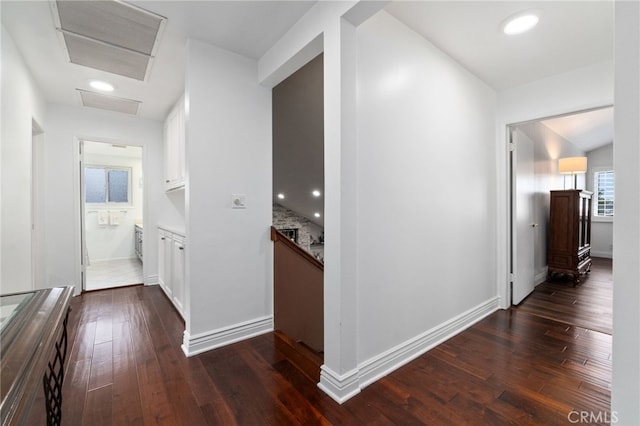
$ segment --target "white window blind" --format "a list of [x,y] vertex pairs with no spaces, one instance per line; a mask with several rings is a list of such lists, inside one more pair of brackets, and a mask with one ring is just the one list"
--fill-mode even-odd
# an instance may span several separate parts
[[598,171],[594,173],[594,188],[595,192],[594,203],[594,216],[601,217],[614,217],[614,192],[615,176],[614,171],[607,170],[609,171]]

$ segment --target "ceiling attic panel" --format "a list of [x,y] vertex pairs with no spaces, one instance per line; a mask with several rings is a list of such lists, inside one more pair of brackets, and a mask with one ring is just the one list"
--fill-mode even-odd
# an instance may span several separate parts
[[63,35],[70,62],[89,67],[144,81],[148,72],[150,62],[153,57],[159,33],[165,18],[121,2],[111,1],[58,1],[55,3],[59,22],[59,29]]
[[69,54],[69,58],[72,63],[89,67],[140,80],[144,80],[147,68],[149,57],[137,53],[124,50],[94,41],[93,40],[68,34],[64,34],[64,38]]
[[139,101],[122,98],[114,97],[86,91],[78,90],[82,101],[83,106],[107,110],[129,114],[137,115],[140,102]]
[[58,1],[57,5],[62,29],[111,44],[133,50],[151,56],[160,25],[164,18],[119,2],[108,1]]

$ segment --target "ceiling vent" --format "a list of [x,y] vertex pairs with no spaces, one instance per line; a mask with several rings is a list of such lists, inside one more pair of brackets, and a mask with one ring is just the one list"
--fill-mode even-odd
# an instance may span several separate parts
[[62,37],[70,62],[143,81],[147,78],[152,60],[155,55],[159,35],[165,24],[166,18],[122,2],[109,0],[91,1],[64,1],[58,0],[53,3],[55,9],[54,14],[56,25]]
[[78,89],[76,89],[80,95],[83,106],[107,110],[119,112],[128,114],[137,115],[140,103],[140,101],[116,97]]

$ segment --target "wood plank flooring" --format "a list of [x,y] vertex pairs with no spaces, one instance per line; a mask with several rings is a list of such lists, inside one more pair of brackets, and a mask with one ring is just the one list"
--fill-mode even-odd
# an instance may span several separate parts
[[359,395],[340,406],[317,388],[316,384],[294,367],[280,350],[272,333],[188,358],[180,350],[184,323],[159,288],[138,286],[93,292],[74,298],[70,321],[70,351],[63,393],[63,425],[76,425],[375,425],[557,425],[570,424],[568,416],[572,411],[608,414],[610,403],[611,359],[611,336],[588,327],[577,326],[536,315],[521,308],[497,312],[403,367],[364,389]]
[[572,278],[556,278],[538,285],[534,290],[517,309],[565,323],[571,325],[576,325],[612,335],[612,327],[613,315],[612,311],[613,293],[612,260],[604,258],[593,258],[592,272],[582,276],[580,285],[574,288]]

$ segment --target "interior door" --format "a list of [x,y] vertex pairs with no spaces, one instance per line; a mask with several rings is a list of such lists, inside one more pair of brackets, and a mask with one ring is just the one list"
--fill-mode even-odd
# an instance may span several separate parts
[[81,254],[80,259],[81,289],[86,290],[86,269],[88,265],[88,256],[86,242],[85,215],[86,206],[85,205],[85,189],[84,166],[84,141],[80,140],[79,143],[79,171],[80,193],[80,224]]
[[534,148],[533,141],[517,128],[511,128],[510,132],[513,149],[511,157],[512,169],[512,265],[512,304],[518,304],[533,291],[535,286],[534,277],[534,234],[537,230],[537,226],[534,221],[535,180],[534,157]]

